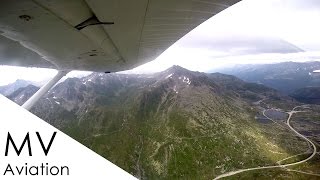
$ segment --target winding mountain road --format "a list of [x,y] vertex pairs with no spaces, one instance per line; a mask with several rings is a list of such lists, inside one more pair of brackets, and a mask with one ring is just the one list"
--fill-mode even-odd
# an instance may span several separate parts
[[[303,111],[296,111],[297,108],[301,107],[306,108],[303,106],[296,106],[289,112],[286,113],[289,115],[286,122],[287,125],[290,129],[292,131],[297,135],[308,142],[309,143],[310,143],[313,148],[313,151],[311,155],[307,158],[303,160],[297,162],[285,164],[270,166],[265,166],[252,168],[242,169],[225,173],[225,174],[220,175],[213,179],[215,180],[227,177],[244,172],[248,172],[249,171],[266,169],[281,168],[285,168],[291,166],[297,165],[305,162],[311,159],[317,154],[317,150],[315,144],[310,140],[308,138],[301,134],[297,131],[290,125],[290,121],[293,114],[301,112],[305,112]],[[289,171],[296,171],[294,170],[286,169]]]

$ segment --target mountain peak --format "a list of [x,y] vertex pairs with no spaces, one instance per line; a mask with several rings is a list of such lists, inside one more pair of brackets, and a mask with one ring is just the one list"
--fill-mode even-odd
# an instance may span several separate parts
[[7,96],[9,95],[15,91],[22,87],[26,87],[28,85],[32,83],[30,82],[25,80],[17,79],[16,81],[7,85],[3,86],[0,87],[0,94],[4,94],[2,95]]
[[167,69],[166,71],[189,71],[189,70],[182,67],[178,65],[173,65],[173,66]]
[[13,83],[17,83],[21,82],[25,83],[26,82],[30,82],[22,79],[18,79]]
[[182,75],[186,75],[191,73],[192,71],[189,70],[177,65],[175,65],[169,68],[164,71],[162,71],[166,74],[171,74]]

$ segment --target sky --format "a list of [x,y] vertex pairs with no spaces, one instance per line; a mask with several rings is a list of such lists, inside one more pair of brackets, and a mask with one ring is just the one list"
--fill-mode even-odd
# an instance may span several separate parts
[[172,46],[158,58],[156,60],[141,66],[129,72],[152,72],[165,69],[174,64],[180,65],[190,70],[207,71],[236,64],[272,63],[284,61],[320,61],[320,23],[318,22],[320,18],[320,0],[244,0],[213,17],[192,31],[179,41]]
[[[132,70],[126,71],[123,73],[150,73],[164,70],[174,65],[179,65],[188,69],[193,70],[207,72],[212,70],[237,64],[271,63],[287,61],[295,61],[299,62],[310,61],[320,61],[320,25],[319,21],[320,17],[320,0],[244,0],[218,14],[211,18],[189,33],[173,45],[155,60]],[[0,85],[4,85],[19,79],[23,79],[35,81],[44,81],[54,76],[57,71],[47,69],[0,66]],[[81,76],[89,74],[89,72],[79,72],[75,71],[68,74],[68,77]]]

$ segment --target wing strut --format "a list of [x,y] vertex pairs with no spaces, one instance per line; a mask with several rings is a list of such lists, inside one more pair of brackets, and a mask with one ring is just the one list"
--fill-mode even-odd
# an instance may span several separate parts
[[58,71],[57,75],[46,84],[39,89],[36,93],[23,104],[22,107],[28,110],[30,110],[37,101],[46,93],[63,77],[70,71]]

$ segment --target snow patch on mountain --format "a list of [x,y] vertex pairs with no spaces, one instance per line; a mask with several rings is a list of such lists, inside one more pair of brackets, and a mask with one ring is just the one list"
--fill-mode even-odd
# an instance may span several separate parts
[[172,73],[165,78],[165,79],[172,78],[172,76],[175,74],[173,73]]

